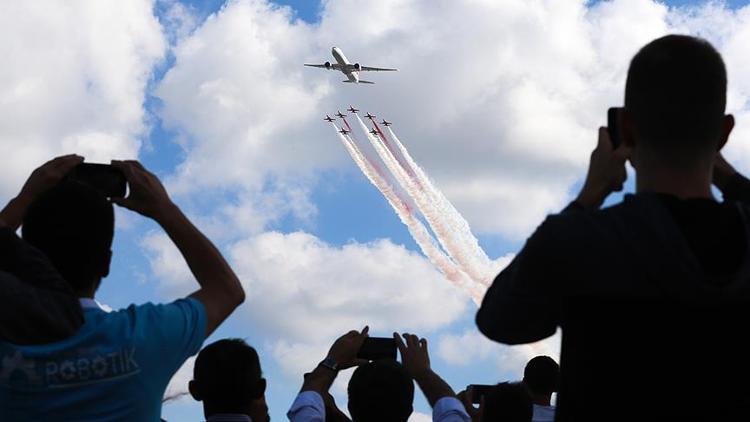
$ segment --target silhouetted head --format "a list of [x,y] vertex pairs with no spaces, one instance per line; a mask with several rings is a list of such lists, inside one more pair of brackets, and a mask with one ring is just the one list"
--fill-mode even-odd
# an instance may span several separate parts
[[624,129],[625,142],[631,144],[634,138],[637,147],[661,163],[677,166],[690,165],[700,160],[713,159],[713,154],[722,147],[733,125],[733,117],[724,115],[726,102],[727,76],[723,61],[719,53],[706,41],[695,37],[680,35],[669,35],[652,41],[642,48],[632,59],[627,77],[625,96],[625,107],[629,121],[625,125],[631,129]]
[[23,220],[22,235],[25,240],[42,251],[50,260],[62,276],[78,294],[93,293],[97,289],[101,279],[108,276],[114,232],[114,212],[112,204],[96,190],[77,182],[64,182],[40,195],[30,206]]
[[484,395],[484,407],[481,422],[527,422],[531,421],[533,414],[533,405],[532,400],[525,386],[519,383],[506,383],[497,384],[491,391]]
[[523,382],[532,394],[543,395],[549,395],[558,391],[560,376],[560,369],[558,364],[550,356],[536,356],[528,362],[524,370]]
[[410,376],[398,362],[389,360],[382,360],[368,363],[357,368],[351,378],[348,387],[348,409],[354,422],[371,422],[382,421],[405,422],[413,412],[414,385]]
[[195,360],[193,380],[189,384],[189,392],[195,400],[203,402],[205,417],[221,413],[248,414],[254,420],[264,421],[268,418],[265,398],[266,380],[263,378],[258,355],[255,349],[240,339],[224,339],[213,343],[202,349]]

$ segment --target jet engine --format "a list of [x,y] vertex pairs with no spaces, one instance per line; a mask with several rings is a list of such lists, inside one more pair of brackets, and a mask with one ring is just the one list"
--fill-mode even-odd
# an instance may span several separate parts
[[354,68],[357,70],[355,71],[360,71],[361,69],[361,67],[359,63],[355,63],[354,66]]
[[331,63],[327,61],[327,62],[324,63],[324,65],[326,69],[330,69],[331,67]]

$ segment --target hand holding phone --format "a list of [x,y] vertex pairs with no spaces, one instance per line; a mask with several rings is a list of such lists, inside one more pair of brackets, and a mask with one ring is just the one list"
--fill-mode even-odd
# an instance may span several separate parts
[[612,145],[612,150],[616,149],[623,143],[621,133],[621,125],[620,123],[622,108],[618,107],[612,107],[608,109],[608,122],[607,126],[608,132]]
[[110,198],[122,198],[126,195],[127,189],[127,182],[124,173],[120,170],[110,165],[104,164],[80,163],[71,170],[66,176],[66,180],[76,181],[91,187],[98,191],[103,195]]
[[364,341],[357,355],[357,358],[369,360],[381,360],[385,359],[392,360],[397,360],[397,347],[394,338],[367,337]]
[[468,386],[466,390],[470,400],[472,404],[480,404],[483,397],[490,392],[495,387],[492,385],[483,385],[473,384]]

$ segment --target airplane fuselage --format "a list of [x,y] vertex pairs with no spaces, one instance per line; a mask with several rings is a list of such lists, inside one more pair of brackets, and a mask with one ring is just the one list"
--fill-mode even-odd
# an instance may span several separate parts
[[[332,55],[342,69],[348,69],[351,64],[343,53],[341,49],[337,47],[332,47]],[[350,82],[355,83],[359,82],[358,72],[355,70],[349,71],[341,70],[347,77]]]

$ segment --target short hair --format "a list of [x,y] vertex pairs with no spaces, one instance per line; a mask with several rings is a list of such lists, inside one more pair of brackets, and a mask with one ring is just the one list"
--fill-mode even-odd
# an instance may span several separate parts
[[194,366],[193,382],[200,393],[200,399],[218,411],[232,413],[247,408],[249,401],[260,399],[265,392],[265,384],[262,380],[262,374],[259,358],[256,350],[241,339],[232,338],[217,341],[203,348],[197,356]]
[[660,159],[678,162],[700,158],[717,149],[726,103],[727,76],[725,66],[721,56],[709,42],[699,38],[682,35],[668,35],[655,40],[643,47],[632,59],[628,72],[625,93],[625,107],[632,118],[636,134]]
[[43,193],[33,201],[24,217],[22,229],[22,238],[45,254],[62,276],[74,290],[78,291],[92,287],[104,276],[101,272],[109,263],[114,233],[114,212],[112,204],[96,190],[79,182],[68,181],[60,184]]
[[510,383],[506,382],[494,386],[488,393],[484,395],[484,404],[481,422],[488,422],[501,421],[506,422],[527,422],[531,421],[533,414],[533,402],[526,388],[521,383]]
[[532,393],[546,395],[558,391],[560,376],[560,370],[559,366],[555,360],[548,356],[536,356],[529,361],[525,367],[523,381]]
[[412,379],[400,363],[390,360],[379,360],[362,365],[357,368],[351,378],[348,387],[348,408],[354,422],[370,422],[381,421],[406,422],[413,411],[414,387]]

